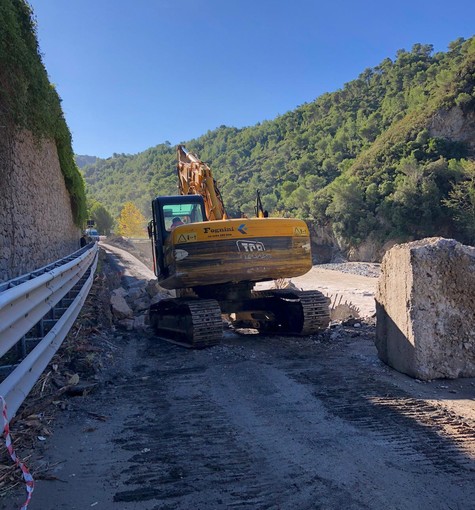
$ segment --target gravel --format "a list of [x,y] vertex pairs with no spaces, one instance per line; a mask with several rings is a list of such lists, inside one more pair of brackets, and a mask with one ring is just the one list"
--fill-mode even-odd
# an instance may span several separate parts
[[319,264],[318,267],[325,269],[331,270],[368,277],[378,278],[380,274],[380,270],[381,264],[377,263],[357,262],[346,262],[344,263],[337,263]]

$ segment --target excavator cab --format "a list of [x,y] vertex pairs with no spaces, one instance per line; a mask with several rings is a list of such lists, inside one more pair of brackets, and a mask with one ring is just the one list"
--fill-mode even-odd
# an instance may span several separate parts
[[188,225],[192,223],[207,221],[203,197],[199,195],[180,195],[178,196],[162,196],[155,198],[152,202],[152,219],[149,223],[148,228],[149,237],[152,239],[152,247],[154,262],[154,271],[156,275],[160,280],[169,276],[170,269],[165,262],[165,254],[166,248],[170,243],[169,238],[176,225]]

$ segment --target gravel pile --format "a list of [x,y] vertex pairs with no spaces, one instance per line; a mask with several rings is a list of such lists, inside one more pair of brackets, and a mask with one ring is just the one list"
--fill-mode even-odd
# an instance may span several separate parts
[[338,271],[367,277],[371,277],[378,278],[380,274],[380,263],[354,262],[345,262],[343,263],[335,263],[321,264],[317,266],[321,268]]

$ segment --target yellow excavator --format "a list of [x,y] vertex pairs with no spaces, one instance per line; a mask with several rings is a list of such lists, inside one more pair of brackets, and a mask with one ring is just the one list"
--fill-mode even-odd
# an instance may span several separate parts
[[253,328],[268,334],[312,335],[326,328],[330,319],[328,299],[319,291],[303,291],[288,289],[254,290],[255,283],[299,276],[309,271],[312,265],[309,231],[305,222],[297,219],[271,218],[264,209],[258,192],[255,218],[229,219],[220,193],[209,167],[195,155],[178,145],[177,150],[177,168],[180,196],[159,196],[152,201],[152,218],[148,227],[152,243],[155,273],[161,286],[170,290],[176,290],[177,297],[163,300],[150,307],[150,323],[158,335],[170,341],[192,348],[202,348],[218,344],[222,340],[223,329],[222,314],[226,315],[232,326],[239,328]]

